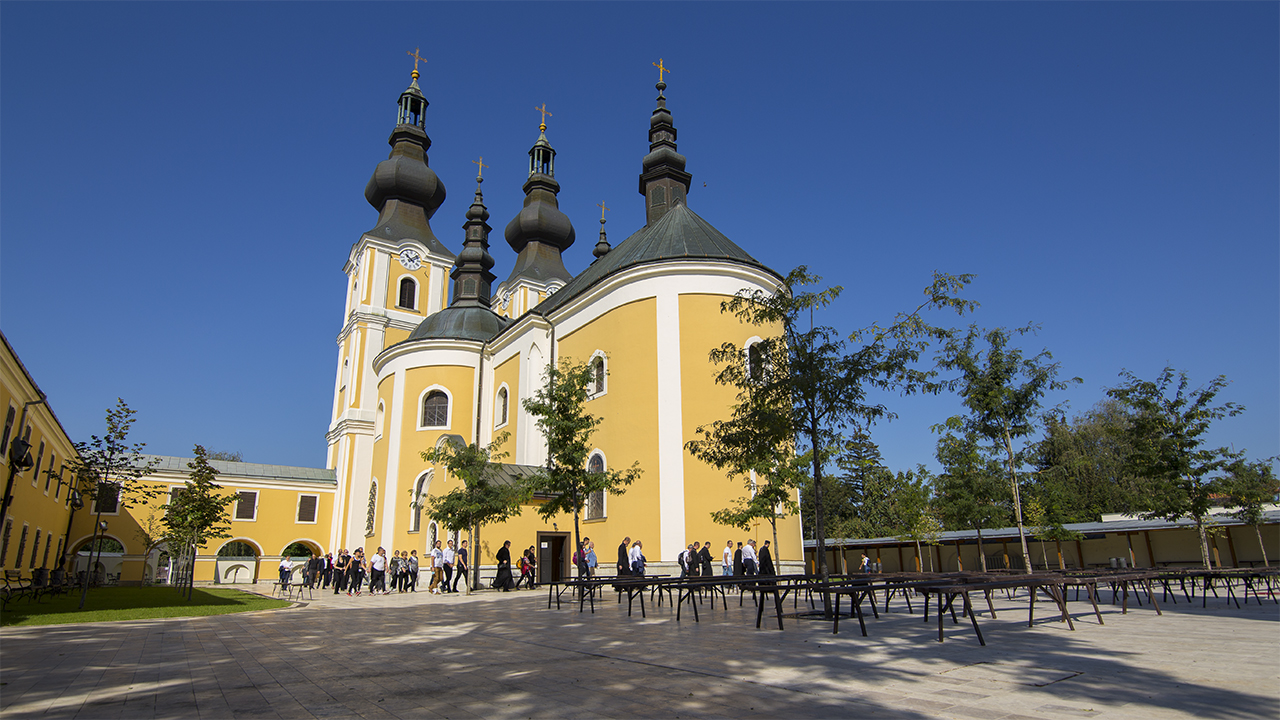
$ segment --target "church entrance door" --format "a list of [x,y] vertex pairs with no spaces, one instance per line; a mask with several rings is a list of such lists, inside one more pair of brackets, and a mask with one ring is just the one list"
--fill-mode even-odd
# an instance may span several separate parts
[[539,532],[537,540],[538,554],[538,583],[561,581],[569,577],[569,554],[570,533],[548,532]]

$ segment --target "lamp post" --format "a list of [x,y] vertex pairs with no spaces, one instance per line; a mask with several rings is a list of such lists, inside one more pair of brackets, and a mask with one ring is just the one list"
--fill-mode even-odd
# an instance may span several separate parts
[[[83,609],[87,595],[87,591],[90,577],[97,563],[97,558],[100,558],[101,552],[101,547],[98,541],[99,530],[105,531],[107,527],[107,522],[99,520],[95,526],[95,531],[91,542],[90,563],[86,571],[84,582],[82,588],[82,595],[78,609]],[[98,546],[96,559],[93,550],[94,546]],[[99,504],[99,518],[101,513],[101,504]]]
[[67,554],[69,550],[69,538],[75,513],[84,506],[83,496],[80,490],[83,471],[76,471],[75,476],[76,480],[74,488],[70,481],[59,480],[60,486],[65,482],[69,490],[68,500],[71,510],[61,552],[58,559],[58,566],[65,570]]

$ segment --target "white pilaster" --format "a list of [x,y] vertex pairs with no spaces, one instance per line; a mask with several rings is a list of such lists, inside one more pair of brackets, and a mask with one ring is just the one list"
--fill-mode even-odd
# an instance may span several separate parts
[[679,295],[675,290],[670,290],[656,294],[658,418],[658,446],[661,559],[674,562],[685,545],[685,526],[684,457],[682,421],[682,391],[681,384]]

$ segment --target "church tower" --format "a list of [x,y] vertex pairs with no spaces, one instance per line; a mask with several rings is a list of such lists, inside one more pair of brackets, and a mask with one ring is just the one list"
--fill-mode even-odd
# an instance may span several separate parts
[[518,255],[511,274],[499,287],[493,301],[493,309],[503,316],[515,319],[570,281],[573,277],[564,266],[561,254],[575,242],[575,231],[569,219],[558,207],[559,184],[555,179],[555,151],[546,138],[545,103],[542,108],[534,108],[544,113],[539,136],[529,153],[530,159],[529,177],[522,188],[526,195],[522,209],[505,228],[505,239]]
[[377,223],[354,244],[344,268],[348,280],[342,330],[337,337],[338,351],[331,420],[327,436],[327,466],[335,471],[340,485],[334,516],[333,537],[345,539],[361,533],[345,526],[349,508],[362,506],[360,498],[347,496],[367,484],[372,445],[378,433],[380,417],[372,360],[384,348],[403,340],[429,316],[448,306],[448,276],[456,258],[434,234],[429,222],[446,197],[445,187],[428,165],[429,138],[425,129],[425,113],[428,103],[419,86],[417,63],[421,58],[414,51],[415,64],[410,85],[399,97],[396,122],[388,141],[392,149],[387,159],[379,162],[365,188],[365,198],[378,212]]

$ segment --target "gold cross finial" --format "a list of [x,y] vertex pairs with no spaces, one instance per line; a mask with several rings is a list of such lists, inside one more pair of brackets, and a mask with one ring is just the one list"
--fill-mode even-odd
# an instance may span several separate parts
[[483,158],[482,159],[482,155],[478,161],[471,161],[479,166],[478,173],[478,177],[482,177],[483,168],[490,167],[482,162]]
[[415,48],[415,51],[411,52],[406,51],[406,54],[414,58],[415,62],[412,74],[413,79],[417,80],[419,76],[418,65],[419,60],[424,63],[428,61],[419,55],[420,48]]
[[602,224],[605,220],[605,212],[611,208],[607,208],[603,202],[597,204],[602,210],[601,220]]
[[670,70],[663,65],[663,60],[660,58],[658,62],[652,64],[659,69],[660,73],[660,77],[659,82],[664,82],[663,77],[664,72],[670,72]]
[[535,110],[539,111],[543,115],[540,124],[540,132],[545,132],[546,128],[545,118],[553,114],[545,109],[545,101],[541,107],[535,107]]

